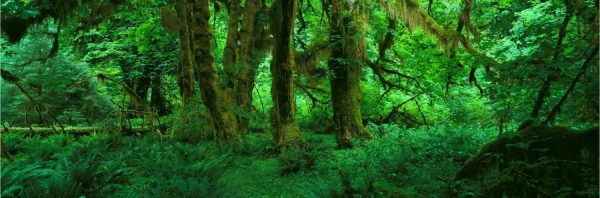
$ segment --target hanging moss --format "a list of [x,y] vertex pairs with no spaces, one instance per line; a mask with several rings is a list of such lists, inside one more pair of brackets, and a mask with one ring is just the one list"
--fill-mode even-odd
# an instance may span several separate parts
[[[81,1],[65,0],[52,0],[50,1],[33,1],[25,5],[20,1],[14,2],[21,4],[19,10],[15,10],[12,12],[3,12],[2,17],[2,26],[1,31],[7,35],[10,43],[15,43],[20,41],[25,35],[30,26],[41,22],[50,17],[61,23],[60,25],[66,24],[69,17],[73,16],[76,10],[81,7],[85,6],[89,7],[91,11],[87,15],[82,17],[83,20],[89,21],[91,19],[96,22],[88,25],[97,24],[112,14],[117,6],[125,2],[124,0],[96,1],[88,1],[82,4]],[[30,12],[34,9],[38,14],[32,16],[31,14],[26,14],[23,12]]]
[[352,139],[356,137],[367,138],[371,137],[370,133],[363,126],[360,108],[361,93],[360,80],[362,77],[362,68],[366,63],[366,41],[363,39],[366,32],[366,24],[368,15],[364,7],[360,3],[353,4],[349,2],[335,2],[332,6],[330,37],[331,49],[331,56],[328,62],[329,70],[333,73],[330,78],[333,109],[333,120],[336,137],[339,146],[345,148],[352,146]]
[[419,6],[418,2],[411,0],[399,0],[397,6],[397,11],[395,12],[402,20],[410,31],[418,27],[424,30],[428,34],[435,36],[443,49],[447,50],[455,40],[452,36],[452,34],[447,33],[440,25],[423,10]]

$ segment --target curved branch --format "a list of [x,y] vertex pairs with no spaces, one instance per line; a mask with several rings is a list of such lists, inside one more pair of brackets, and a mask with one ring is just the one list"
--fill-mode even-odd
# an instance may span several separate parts
[[121,82],[120,82],[101,73],[98,73],[96,76],[100,82],[104,82],[104,81],[108,80],[122,87],[123,88],[126,95],[131,97],[133,105],[142,104],[144,104],[142,99],[141,98],[134,90]]
[[[550,93],[550,88],[553,82],[558,78],[556,69],[553,69],[546,77],[543,82],[542,86],[538,92],[536,100],[532,109],[531,117],[536,123],[542,106],[543,106],[545,99]],[[573,6],[568,2],[570,1],[565,1],[566,7],[566,13],[562,23],[560,27],[559,32],[558,38],[552,60],[557,60],[561,52],[562,44],[563,40],[566,35],[567,28],[570,21],[574,13]]]
[[479,91],[481,96],[485,95],[484,94],[484,91],[482,87],[478,84],[477,79],[475,74],[476,70],[476,68],[472,68],[470,71],[469,76],[469,82],[475,85]]
[[596,47],[591,50],[591,52],[582,66],[579,72],[573,80],[569,86],[567,90],[563,95],[557,104],[553,107],[551,111],[547,117],[543,122],[544,125],[553,120],[554,120],[556,115],[566,100],[568,96],[574,89],[576,84],[585,73],[587,69],[591,64],[592,60],[596,57],[599,48],[597,44]]
[[47,113],[49,117],[57,123],[59,124],[63,133],[65,132],[64,125],[59,121],[58,121],[56,117],[49,112],[43,113],[44,109],[43,105],[38,102],[20,85],[20,79],[10,72],[6,70],[2,69],[0,69],[0,75],[2,79],[7,81],[12,84],[16,85],[19,90],[33,103],[36,110],[45,123],[51,127],[56,133],[57,131],[53,124],[52,124],[46,119],[44,115]]

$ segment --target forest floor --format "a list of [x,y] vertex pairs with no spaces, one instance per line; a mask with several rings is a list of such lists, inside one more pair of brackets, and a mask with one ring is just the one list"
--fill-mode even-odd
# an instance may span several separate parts
[[443,197],[448,190],[448,181],[452,180],[466,159],[475,154],[484,143],[491,141],[496,134],[494,130],[470,126],[425,127],[414,129],[402,129],[391,125],[372,127],[374,139],[356,142],[353,149],[337,150],[334,135],[305,132],[303,136],[305,144],[282,153],[275,152],[269,133],[251,133],[236,143],[223,144],[207,141],[192,144],[158,139],[157,135],[133,136],[121,136],[117,134],[107,134],[76,137],[69,135],[60,135],[25,137],[15,134],[4,134],[1,139],[10,155],[2,155],[2,197],[78,197],[84,195],[88,197],[338,197],[344,194],[352,194],[356,196]]

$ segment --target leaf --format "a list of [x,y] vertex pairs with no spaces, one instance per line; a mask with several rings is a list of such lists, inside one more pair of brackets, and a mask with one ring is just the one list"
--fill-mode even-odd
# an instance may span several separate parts
[[32,18],[36,17],[40,15],[40,11],[38,9],[34,8],[28,8],[24,10],[23,11],[20,16],[21,18],[26,19]]
[[13,193],[24,190],[24,187],[21,185],[13,185],[5,189],[2,189],[2,191],[1,196],[6,197],[12,197],[17,196]]

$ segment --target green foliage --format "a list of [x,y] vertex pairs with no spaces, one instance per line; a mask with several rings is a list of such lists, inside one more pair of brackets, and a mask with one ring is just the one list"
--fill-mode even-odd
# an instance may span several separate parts
[[[25,126],[33,124],[46,124],[40,117],[40,113],[47,119],[54,123],[50,116],[54,116],[63,124],[76,126],[81,125],[93,126],[95,121],[104,120],[113,107],[106,96],[98,93],[98,84],[86,63],[78,61],[67,53],[61,53],[41,63],[35,62],[23,67],[18,65],[28,62],[36,57],[35,53],[32,53],[33,49],[39,48],[43,55],[51,43],[46,37],[36,38],[32,36],[26,37],[20,44],[7,46],[6,56],[2,60],[3,68],[12,72],[21,79],[19,83],[24,89],[36,102],[29,100],[25,94],[14,85],[5,82],[1,88],[2,96],[2,111],[3,122],[7,122],[14,126]],[[36,106],[40,106],[42,113],[36,110]],[[35,27],[40,31],[43,27]]]
[[316,150],[305,145],[294,145],[288,148],[284,148],[281,152],[282,152],[278,159],[281,165],[281,169],[282,175],[285,175],[293,173],[301,172],[305,172],[309,171],[314,168],[317,152],[316,154]]
[[[592,153],[597,153],[597,128],[593,128],[575,132],[561,127],[540,127],[534,126],[520,132],[503,135],[485,146],[476,157],[469,160],[457,175],[457,180],[452,182],[449,189],[452,194],[461,197],[475,196],[480,197],[487,197],[501,194],[512,197],[529,197],[539,195],[549,196],[554,195],[561,197],[598,197],[597,177],[587,177],[597,171],[596,166],[598,156]],[[563,144],[570,141],[570,144]]]
[[263,156],[267,157],[271,155],[274,155],[276,150],[272,140],[270,134],[260,133],[248,135],[234,141],[230,146],[232,152],[238,155],[247,156]]
[[9,0],[2,3],[2,11],[3,9],[5,11],[5,15],[9,15],[7,16],[3,16],[3,20],[4,18],[17,17],[23,19],[28,19],[33,18],[40,15],[40,12],[38,8],[33,7],[29,7],[30,2],[22,1],[13,1]]
[[47,138],[25,138],[15,135],[3,136],[3,141],[15,157],[14,161],[2,161],[2,197],[48,197],[111,196],[115,197],[132,196],[179,196],[183,197],[210,196],[211,190],[216,184],[216,180],[222,173],[232,158],[229,154],[218,152],[210,148],[193,144],[171,143],[162,143],[156,144],[157,139],[152,137],[135,138],[112,135],[88,136],[75,141],[72,136],[55,135]]
[[211,124],[205,119],[206,117],[207,110],[200,102],[200,98],[197,97],[191,102],[183,107],[177,108],[175,112],[170,115],[166,117],[162,118],[162,122],[170,126],[167,131],[167,135],[171,136],[174,140],[184,142],[196,143],[201,140],[205,140],[213,137]]
[[[405,130],[392,125],[370,125],[368,129],[378,135],[374,139],[363,143],[358,147],[352,150],[336,152],[334,159],[326,163],[334,167],[339,167],[348,175],[353,189],[365,196],[377,196],[390,195],[395,193],[414,194],[443,197],[445,184],[435,180],[444,177],[447,181],[454,177],[453,173],[473,154],[477,152],[482,144],[490,140],[494,134],[493,130],[477,127],[459,127],[453,124],[443,126]],[[383,131],[378,133],[375,131]]]
[[[295,59],[293,72],[297,122],[302,129],[303,143],[279,150],[275,147],[270,129],[269,111],[272,107],[270,64],[272,51],[264,51],[266,57],[254,71],[251,111],[235,108],[236,116],[250,119],[250,131],[230,141],[216,142],[210,114],[202,103],[196,81],[194,98],[184,103],[178,93],[179,55],[179,32],[172,32],[161,26],[161,9],[176,10],[176,1],[157,0],[103,1],[94,2],[31,0],[7,0],[2,2],[3,35],[0,41],[0,58],[3,72],[10,72],[20,79],[19,85],[37,102],[32,101],[6,79],[0,83],[1,122],[5,127],[44,126],[44,117],[55,123],[51,116],[68,127],[94,126],[101,130],[119,124],[132,127],[147,125],[148,116],[122,112],[155,112],[157,100],[161,99],[166,110],[160,113],[160,132],[144,136],[123,136],[116,134],[92,134],[79,137],[55,134],[45,137],[32,135],[2,134],[2,197],[379,197],[470,197],[501,184],[517,184],[516,191],[541,182],[518,173],[535,165],[520,162],[510,163],[504,171],[493,171],[480,181],[453,181],[459,168],[486,143],[492,141],[499,130],[514,136],[518,125],[531,118],[532,107],[545,80],[552,79],[550,88],[540,109],[540,117],[547,115],[566,93],[588,56],[588,51],[598,40],[598,3],[590,0],[576,1],[455,0],[445,1],[414,0],[364,1],[352,6],[362,5],[369,14],[368,24],[359,24],[367,33],[349,38],[364,37],[366,63],[360,63],[362,68],[360,102],[362,121],[374,137],[369,140],[355,140],[353,149],[339,150],[333,132],[330,77],[335,74],[328,69],[331,52],[330,33],[331,1],[299,0],[299,10],[291,42]],[[575,84],[550,125],[586,128],[598,125],[599,71],[597,57],[593,57],[592,63]],[[228,31],[246,31],[241,28],[228,30],[229,1],[210,1],[210,24],[214,34],[210,44],[219,76],[224,76],[223,58]],[[597,197],[597,186],[586,186],[579,190],[564,188],[541,189],[562,196]],[[573,3],[575,11],[565,27],[562,43],[558,45],[559,33],[568,12],[565,3]],[[540,174],[563,168],[571,178],[573,166],[550,166],[536,170]],[[508,149],[531,150],[531,141],[501,145]],[[385,52],[381,51],[388,32],[394,38]],[[584,177],[597,180],[597,169],[592,169]],[[227,84],[220,82],[225,93],[236,92]],[[467,2],[471,2],[469,18],[464,18]],[[59,46],[58,51],[52,58],[56,36]],[[244,64],[235,64],[232,72],[239,71]],[[132,101],[133,95],[140,95],[139,105]],[[271,37],[259,44],[271,46]],[[354,64],[348,59],[335,59],[342,63]],[[388,24],[392,19],[397,19],[396,28]],[[449,43],[438,42],[443,37],[453,41]],[[407,2],[415,7],[398,7]],[[551,173],[548,184],[555,184]],[[267,8],[274,1],[265,1]],[[453,32],[466,23],[460,32]]]

